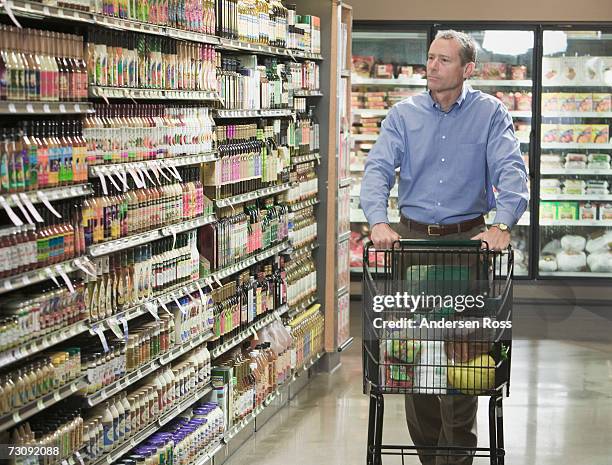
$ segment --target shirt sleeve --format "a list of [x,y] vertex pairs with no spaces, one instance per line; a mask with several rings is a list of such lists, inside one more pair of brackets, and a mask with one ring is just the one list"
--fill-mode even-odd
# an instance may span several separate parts
[[380,223],[388,223],[387,210],[390,191],[395,183],[395,169],[400,166],[400,161],[405,148],[403,127],[397,108],[393,107],[387,115],[381,126],[381,132],[374,146],[368,154],[365,166],[365,172],[362,179],[360,195],[360,203],[370,227]]
[[521,156],[520,145],[515,135],[511,116],[503,105],[499,105],[494,116],[487,144],[487,165],[489,178],[498,192],[498,196],[496,200],[496,212],[494,223],[503,223],[513,227],[524,213],[528,205],[529,195],[527,183],[527,174],[524,161]]

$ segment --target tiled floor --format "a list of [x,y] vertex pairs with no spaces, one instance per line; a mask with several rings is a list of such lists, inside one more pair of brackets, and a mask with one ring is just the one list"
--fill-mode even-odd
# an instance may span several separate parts
[[[506,452],[506,465],[556,465],[561,464],[612,465],[612,345],[543,341],[515,341],[514,348],[511,395],[504,404]],[[360,340],[356,341],[342,358],[342,367],[331,375],[319,374],[297,397],[288,408],[283,409],[234,455],[227,461],[226,465],[342,465],[365,464],[365,447],[367,430],[368,398],[362,394],[362,382]],[[385,410],[384,443],[409,443],[402,400],[399,396],[387,396]],[[484,447],[488,444],[486,401],[482,400],[479,412],[479,436]],[[385,465],[401,464],[397,457],[382,459]],[[406,465],[419,463],[416,458],[407,458]],[[355,323],[352,334],[360,335],[360,328]],[[475,459],[474,464],[489,463],[488,459]]]

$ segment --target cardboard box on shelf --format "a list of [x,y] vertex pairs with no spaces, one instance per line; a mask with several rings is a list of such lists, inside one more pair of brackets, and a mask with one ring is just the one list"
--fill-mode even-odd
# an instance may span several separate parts
[[560,58],[556,57],[543,57],[542,62],[542,81],[544,85],[554,85],[560,83],[561,67]]
[[576,93],[575,96],[576,107],[578,112],[593,112],[593,97],[592,93]]
[[557,202],[557,214],[556,219],[561,220],[577,220],[579,217],[579,206],[578,202]]
[[594,130],[592,125],[584,124],[580,124],[578,125],[574,125],[575,129],[575,142],[580,143],[590,143],[594,142],[595,138]]
[[593,93],[592,95],[593,107],[593,111],[600,112],[608,112],[612,111],[612,95],[609,93]]
[[575,125],[559,125],[559,143],[573,143],[576,141],[575,130]]
[[557,203],[548,201],[540,201],[540,220],[557,220]]
[[517,92],[514,94],[515,100],[516,110],[523,111],[530,111],[532,107],[532,96],[531,92]]
[[546,143],[559,142],[560,138],[560,130],[559,125],[555,124],[541,124],[541,136],[542,142]]
[[555,112],[559,111],[559,94],[552,92],[546,92],[542,94],[542,112]]
[[600,143],[605,144],[609,143],[610,138],[609,133],[609,125],[604,125],[599,124],[593,125],[594,139],[593,143]]
[[558,93],[559,111],[569,111],[573,112],[577,111],[576,96],[574,93]]
[[579,61],[578,57],[561,57],[561,83],[565,85],[576,85],[582,81],[579,66]]

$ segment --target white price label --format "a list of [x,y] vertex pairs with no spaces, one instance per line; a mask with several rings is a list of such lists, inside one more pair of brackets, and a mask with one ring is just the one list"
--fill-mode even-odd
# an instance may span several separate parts
[[15,226],[19,226],[18,227],[23,225],[23,221],[17,216],[3,196],[0,196],[0,205],[4,208],[7,213],[7,214]]
[[48,104],[44,104],[43,107],[43,112],[45,113],[49,113],[51,112],[50,108]]
[[3,288],[7,291],[9,291],[13,289],[14,288],[10,280],[11,279],[6,279],[3,284]]
[[[81,111],[80,105],[75,103],[74,108],[75,113],[80,113]],[[76,16],[79,13],[75,13]]]
[[22,278],[22,282],[24,286],[30,285],[31,281],[28,275],[24,275]]
[[60,104],[59,107],[60,114],[61,113],[66,113],[66,108],[64,104]]
[[159,320],[160,319],[158,313],[157,305],[156,305],[152,302],[147,302],[145,305],[145,307],[150,314],[157,320]]
[[39,190],[37,194],[39,198],[43,203],[48,210],[58,218],[62,218],[61,214],[53,207],[48,198],[45,192]]

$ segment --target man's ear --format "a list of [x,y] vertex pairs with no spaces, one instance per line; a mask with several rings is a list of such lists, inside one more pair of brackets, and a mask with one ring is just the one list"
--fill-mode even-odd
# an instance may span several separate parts
[[464,70],[464,76],[463,74],[464,79],[466,79],[470,78],[473,73],[475,69],[475,63],[473,62],[468,62]]

